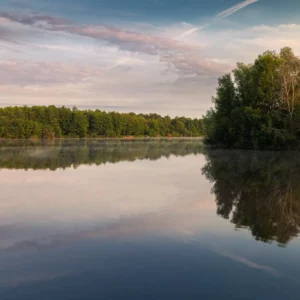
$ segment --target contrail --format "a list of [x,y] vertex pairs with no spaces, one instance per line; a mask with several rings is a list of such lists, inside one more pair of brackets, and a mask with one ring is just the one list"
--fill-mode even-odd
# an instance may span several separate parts
[[239,3],[235,5],[230,8],[219,13],[216,17],[216,19],[220,19],[225,18],[238,11],[241,9],[246,7],[254,3],[259,1],[257,0],[246,0],[246,1]]
[[146,63],[142,60],[133,58],[120,58],[112,65],[106,68],[106,70],[109,70],[114,68],[118,66],[125,65],[125,64],[141,66],[145,64]]
[[260,0],[247,0],[242,2],[241,2],[223,11],[216,15],[212,21],[212,22],[206,24],[202,26],[193,28],[186,31],[181,34],[174,39],[179,39],[191,34],[195,32],[211,25],[217,21],[221,19],[223,19],[248,6],[251,4],[252,4],[259,1]]
[[112,69],[118,66],[126,64],[129,60],[125,58],[121,58],[123,59],[120,59],[117,61],[112,65],[106,68],[107,70]]
[[201,30],[206,27],[210,25],[211,24],[206,24],[200,27],[196,27],[186,31],[181,34],[174,39],[179,39],[191,34],[196,31]]

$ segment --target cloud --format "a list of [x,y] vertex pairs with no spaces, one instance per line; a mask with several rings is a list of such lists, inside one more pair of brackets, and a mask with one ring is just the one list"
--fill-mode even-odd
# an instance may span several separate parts
[[100,39],[117,45],[126,50],[154,55],[167,50],[180,51],[195,50],[195,46],[185,44],[171,39],[137,33],[123,30],[113,27],[104,25],[100,26],[92,26],[78,25],[58,18],[47,16],[23,16],[6,13],[1,13],[0,15],[3,19],[25,25],[30,25],[36,28],[57,32],[62,32],[96,39]]
[[91,77],[100,76],[103,74],[103,70],[96,66],[78,65],[68,63],[48,62],[30,62],[14,60],[8,60],[4,61],[0,61],[0,74],[1,80],[0,85],[17,84],[22,86],[33,85],[44,85],[62,83],[76,83],[84,81]]
[[247,0],[230,7],[230,8],[223,11],[218,14],[217,15],[215,19],[220,19],[225,18],[242,9],[254,3],[260,1],[258,0]]
[[231,7],[217,14],[215,18],[211,22],[199,27],[195,27],[184,32],[175,38],[176,39],[180,39],[189,35],[195,32],[211,25],[221,19],[223,19],[244,8],[254,3],[260,1],[258,0],[246,0]]
[[[6,14],[6,20],[12,23],[11,29],[22,27],[26,34],[16,40],[23,42],[23,38],[29,35],[27,52],[31,55],[35,52],[39,54],[42,59],[44,55],[52,55],[48,66],[35,62],[21,62],[17,57],[15,61],[19,66],[4,65],[0,74],[5,79],[2,84],[0,101],[9,101],[20,104],[27,103],[42,103],[46,104],[57,103],[62,97],[67,104],[79,105],[84,103],[88,105],[97,105],[122,106],[127,108],[121,111],[157,112],[174,115],[178,114],[196,117],[204,113],[203,103],[197,113],[199,91],[201,90],[202,96],[209,103],[218,77],[225,71],[229,71],[233,65],[207,59],[202,53],[201,41],[198,45],[180,42],[157,34],[157,30],[148,34],[136,32],[104,25],[98,26],[91,26],[59,21],[51,18],[35,18],[17,17]],[[76,55],[68,52],[75,49],[79,42],[86,49],[92,45],[98,45],[95,55],[87,54],[84,58],[84,53]],[[27,90],[12,88],[18,85],[25,86]],[[61,63],[52,61],[60,58],[67,57]],[[63,44],[50,44],[60,39]],[[142,73],[140,68],[131,69],[131,67],[144,66]],[[182,99],[187,99],[190,105],[183,104]],[[40,59],[35,57],[30,57],[30,61]],[[124,77],[124,71],[131,70]],[[96,68],[96,61],[101,67]],[[72,64],[75,70],[71,73]],[[38,33],[39,39],[34,38]],[[41,39],[40,34],[45,34]],[[34,50],[35,45],[40,45]],[[112,61],[108,66],[107,61]],[[105,76],[101,75],[104,70]]]
[[181,34],[174,39],[179,39],[184,38],[184,37],[189,35],[199,30],[203,30],[202,29],[209,26],[211,24],[208,24],[198,27],[193,28],[186,31]]
[[[287,23],[274,26],[268,26],[264,25],[240,29],[222,29],[218,31],[202,31],[197,35],[193,37],[192,45],[206,45],[200,48],[195,46],[195,50],[177,51],[167,50],[161,51],[159,55],[137,54],[124,51],[114,43],[108,47],[95,42],[94,39],[82,39],[77,36],[62,37],[61,42],[56,38],[46,39],[45,44],[39,39],[40,46],[50,47],[48,51],[35,49],[43,54],[33,59],[40,60],[45,55],[53,61],[62,58],[60,63],[54,62],[57,66],[55,71],[48,71],[43,80],[39,79],[35,81],[40,71],[38,67],[33,66],[37,63],[28,61],[26,66],[16,67],[10,70],[2,65],[0,96],[0,103],[35,104],[56,104],[85,105],[97,107],[109,106],[113,110],[131,111],[146,112],[155,112],[174,115],[201,116],[211,104],[211,96],[214,94],[218,76],[231,70],[235,65],[236,61],[251,63],[258,54],[268,49],[277,51],[284,46],[292,46],[296,54],[300,55],[300,43],[298,37],[300,33],[300,25]],[[91,77],[71,74],[65,71],[65,76],[60,76],[60,65],[74,65],[76,69],[91,68]],[[124,67],[135,67],[124,76]],[[20,63],[21,54],[17,53],[14,60]],[[107,67],[111,67],[104,77],[101,73]],[[138,67],[139,60],[144,61],[144,68]],[[42,73],[46,73],[45,67],[41,65]],[[76,56],[68,51],[77,51]],[[24,67],[31,71],[24,72]],[[174,28],[174,32],[178,32],[178,28]],[[22,65],[27,60],[23,58]],[[156,31],[152,31],[154,37]],[[27,88],[21,88],[26,84]],[[19,45],[10,44],[14,47]]]
[[287,23],[289,24],[280,24],[276,26],[265,26],[267,25],[256,26],[249,28],[249,31],[256,33],[261,33],[259,34],[266,33],[276,33],[283,30],[288,30],[286,31],[292,32],[299,31],[300,29],[300,25],[296,24],[291,24]]
[[34,15],[32,16],[28,15],[16,14],[12,14],[4,12],[0,12],[0,18],[5,19],[19,23],[25,25],[34,25],[55,26],[65,25],[70,23],[70,21],[60,18],[44,15]]
[[181,76],[192,75],[192,74],[200,76],[202,80],[202,77],[219,77],[222,73],[230,71],[234,66],[228,63],[221,63],[216,60],[206,59],[200,57],[196,54],[185,55],[183,54],[171,54],[164,55],[161,59],[161,61],[169,63],[171,68],[173,67],[176,72]]
[[[97,40],[116,46],[120,49],[134,53],[144,54],[152,56],[158,56],[161,62],[166,62],[173,65],[176,70],[180,69],[178,73],[182,75],[187,71],[189,75],[193,71],[200,76],[202,74],[216,76],[217,63],[213,65],[206,62],[204,57],[201,56],[201,47],[198,45],[187,44],[176,40],[164,37],[133,32],[105,25],[99,26],[78,25],[58,18],[45,16],[24,16],[2,13],[1,15],[4,19],[34,28],[46,30],[50,32],[69,34]],[[128,60],[126,64],[134,63],[136,62]],[[217,74],[220,75],[222,71],[220,70]],[[115,67],[114,63],[111,67]],[[121,63],[117,62],[118,66]]]
[[115,62],[114,64],[106,68],[106,70],[109,70],[119,66],[126,65],[132,65],[141,66],[145,65],[145,62],[143,60],[134,58],[124,57],[126,58],[121,58],[116,61]]
[[[0,53],[2,61],[17,61],[18,67],[1,65],[0,75],[2,79],[0,101],[7,103],[39,103],[44,104],[57,103],[63,98],[65,102],[77,105],[106,105],[112,107],[125,107],[124,110],[137,110],[141,112],[153,111],[174,114],[200,115],[211,105],[211,97],[214,93],[218,77],[234,68],[236,61],[251,63],[258,54],[268,49],[277,50],[285,46],[292,46],[296,53],[300,54],[300,44],[299,39],[300,27],[296,24],[280,24],[276,26],[263,25],[248,28],[228,27],[217,30],[202,30],[193,35],[197,30],[190,24],[175,24],[164,26],[141,27],[136,23],[128,23],[117,26],[80,24],[59,18],[48,16],[44,13],[39,15],[2,13],[0,19]],[[218,14],[220,20],[255,2],[251,1],[244,1]],[[180,37],[189,36],[185,41],[171,39],[176,36]],[[41,61],[52,65],[42,65]],[[75,71],[71,72],[72,66]]]
[[[266,26],[266,25],[251,27],[247,29],[232,31],[222,36],[218,35],[222,39],[217,42],[223,44],[223,51],[229,55],[234,52],[236,56],[236,59],[247,63],[252,62],[258,54],[268,50],[274,50],[278,51],[282,48],[288,46],[293,48],[294,52],[298,55],[300,54],[300,42],[298,37],[300,33],[300,25],[292,24],[279,24],[275,26]],[[229,38],[231,42],[228,42]]]

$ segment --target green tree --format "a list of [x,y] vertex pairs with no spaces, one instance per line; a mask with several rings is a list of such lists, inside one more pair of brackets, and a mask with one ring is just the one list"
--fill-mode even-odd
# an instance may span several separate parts
[[258,56],[254,63],[247,65],[240,63],[237,64],[237,68],[230,74],[226,74],[219,79],[218,85],[215,98],[213,98],[214,108],[207,113],[203,121],[207,142],[228,147],[243,148],[258,148],[262,149],[269,148],[275,149],[290,148],[298,148],[300,145],[300,69],[300,60],[294,54],[290,48],[283,48],[279,55],[273,51],[268,51]]

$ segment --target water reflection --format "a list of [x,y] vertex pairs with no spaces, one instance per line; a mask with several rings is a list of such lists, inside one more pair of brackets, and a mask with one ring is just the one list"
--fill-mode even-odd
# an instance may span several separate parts
[[[271,152],[249,151],[217,150],[205,148],[200,140],[190,139],[183,140],[179,139],[145,140],[77,140],[33,141],[0,141],[0,168],[6,169],[42,170],[47,169],[51,170],[75,168],[81,165],[92,165],[96,166],[124,161],[149,160],[156,160],[173,156],[181,157],[192,154],[204,154],[206,163],[202,168],[202,172],[209,181],[213,184],[212,191],[215,197],[217,215],[229,220],[238,228],[249,228],[253,236],[258,240],[265,242],[277,241],[280,246],[284,246],[292,239],[298,236],[300,229],[300,168],[300,158],[298,153],[288,152]],[[78,176],[82,177],[81,182],[82,187],[89,185],[90,194],[87,200],[97,204],[96,195],[114,196],[119,199],[124,191],[130,190],[131,198],[134,196],[133,189],[139,186],[142,194],[142,187],[148,188],[143,180],[134,178],[131,188],[128,182],[124,182],[123,174],[129,169],[120,167],[120,182],[116,182],[115,174],[113,175],[116,184],[123,192],[115,196],[109,188],[106,194],[106,186],[97,189],[97,182],[85,182],[84,170],[80,170],[72,180],[68,175],[69,185],[74,184],[70,191],[63,187],[59,188],[55,182],[60,175],[56,172],[53,183],[57,194],[52,191],[47,193],[54,205],[58,206],[59,194],[64,195],[64,199],[87,198],[87,190],[76,190],[76,195],[69,196],[75,188]],[[24,193],[28,193],[30,189],[35,189],[35,195],[31,202],[36,198],[35,208],[40,207],[39,199],[51,185],[44,186],[38,191],[38,178],[24,175],[27,185],[23,187]],[[98,174],[96,179],[103,182],[109,180],[111,176],[106,173],[102,175]],[[5,194],[3,200],[11,203],[11,198],[18,197],[10,192]],[[157,190],[157,197],[166,198],[159,194],[159,190],[163,191],[166,189],[159,186]],[[195,189],[191,186],[186,186],[185,194],[190,189]],[[36,175],[46,179],[46,175]],[[30,182],[34,183],[32,187],[28,186]],[[113,203],[120,205],[114,199]],[[6,185],[2,189],[5,193]],[[65,177],[60,177],[60,182]],[[199,182],[204,181],[200,177]]]
[[116,163],[122,161],[132,161],[145,159],[152,160],[157,160],[163,157],[168,157],[172,155],[178,156],[182,156],[201,153],[203,148],[202,141],[195,139],[185,139],[184,142],[180,139],[144,140],[85,140],[80,139],[78,140],[31,141],[4,141],[0,142],[0,168],[11,169],[34,169],[32,170],[46,169],[55,170],[59,168],[63,169],[72,167],[76,168],[80,165],[101,165],[107,163]]
[[298,234],[297,182],[299,171],[299,159],[292,154],[243,151],[206,150],[198,140],[128,141],[92,141],[74,140],[46,142],[2,142],[0,149],[0,267],[0,299],[10,300],[123,299],[298,299],[300,274],[299,259],[299,240],[294,240],[285,249],[257,241],[245,230],[235,231],[228,218],[239,227],[251,228],[254,236],[263,241],[278,240],[282,245]]
[[213,184],[212,190],[216,198],[217,210],[217,214],[224,218],[229,219],[235,224],[237,228],[245,227],[250,229],[253,236],[258,240],[269,242],[275,239],[280,245],[284,245],[299,234],[300,228],[300,158],[298,153],[267,152],[249,151],[240,151],[208,150],[206,153],[207,164],[202,168],[203,173]]

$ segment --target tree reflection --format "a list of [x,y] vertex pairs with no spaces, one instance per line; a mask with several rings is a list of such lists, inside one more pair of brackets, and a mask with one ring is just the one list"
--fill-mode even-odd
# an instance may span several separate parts
[[100,165],[108,163],[117,163],[123,161],[133,161],[140,159],[156,160],[164,157],[168,158],[172,155],[179,156],[202,153],[203,143],[198,139],[164,139],[159,141],[155,140],[85,140],[79,139],[77,140],[32,141],[10,141],[8,140],[0,142],[0,168],[11,169],[31,169],[35,170],[46,169],[55,170],[59,168],[63,169],[72,167],[75,168],[81,165]]
[[300,158],[299,153],[271,152],[218,150],[207,150],[205,154],[207,162],[202,171],[213,184],[212,192],[216,195],[217,214],[231,221],[238,228],[245,227],[250,229],[253,236],[258,240],[269,242],[275,240],[282,246],[286,244],[293,238],[297,236],[300,230]]

